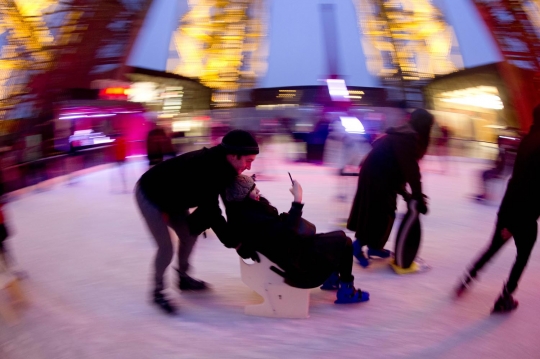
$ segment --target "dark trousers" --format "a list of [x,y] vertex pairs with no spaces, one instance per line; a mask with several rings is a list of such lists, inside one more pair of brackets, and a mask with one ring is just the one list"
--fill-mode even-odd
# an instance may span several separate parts
[[352,274],[353,260],[353,249],[352,240],[347,237],[346,244],[341,254],[339,262],[338,270],[340,277],[341,282],[353,282],[354,278]]
[[[316,272],[322,269],[328,275],[327,269],[331,268],[339,273],[340,280],[343,282],[351,282],[355,279],[352,274],[353,262],[353,249],[352,240],[342,231],[334,231],[330,232],[317,234],[309,240],[312,244],[311,248],[307,249],[311,246],[305,246],[304,252],[309,259],[309,268]],[[329,266],[322,264],[326,262]]]
[[381,212],[376,215],[370,214],[370,220],[371,224],[368,230],[364,235],[357,232],[355,235],[361,246],[367,245],[368,249],[383,250],[388,240],[392,230],[396,215],[395,212]]
[[516,259],[513,266],[506,284],[506,289],[510,295],[516,290],[520,278],[526,266],[535,243],[537,235],[537,221],[529,220],[531,221],[522,221],[518,224],[509,228],[503,225],[498,220],[492,239],[491,243],[488,247],[473,265],[470,271],[471,277],[476,277],[477,273],[484,267],[506,242],[501,235],[501,231],[505,228],[512,232],[517,251]]
[[163,276],[173,257],[173,246],[171,237],[169,231],[169,227],[173,229],[177,235],[179,240],[178,254],[179,266],[178,271],[180,277],[185,277],[190,266],[189,259],[197,239],[197,236],[191,234],[187,222],[188,210],[174,215],[170,215],[167,223],[166,223],[160,210],[147,200],[138,183],[135,192],[138,205],[150,231],[156,242],[158,248],[154,262],[154,272],[155,290],[160,291],[165,288]]
[[[277,260],[274,262],[284,269],[286,273],[284,276],[289,285],[300,288],[314,288],[320,285],[333,273],[338,272],[341,282],[354,282],[354,276],[352,275],[353,259],[353,248],[351,239],[342,231],[334,231],[332,232],[315,234],[315,236],[299,239],[296,248],[290,250],[291,256],[285,254],[283,247],[277,248],[283,253],[276,255],[277,259],[281,257],[282,261]],[[263,250],[261,253],[266,254]]]

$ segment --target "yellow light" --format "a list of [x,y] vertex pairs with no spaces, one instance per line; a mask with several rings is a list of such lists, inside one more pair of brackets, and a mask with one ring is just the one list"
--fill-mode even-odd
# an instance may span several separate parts
[[475,87],[452,91],[441,93],[438,97],[444,102],[476,107],[499,110],[505,108],[499,96],[497,88],[490,86],[478,86]]

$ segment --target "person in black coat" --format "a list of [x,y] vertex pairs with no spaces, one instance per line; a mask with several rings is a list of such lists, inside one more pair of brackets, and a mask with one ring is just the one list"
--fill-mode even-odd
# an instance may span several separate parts
[[[427,205],[422,190],[421,176],[418,162],[426,153],[429,142],[430,132],[435,118],[429,112],[423,109],[417,109],[412,113],[408,122],[399,127],[388,129],[385,135],[375,141],[372,149],[361,165],[357,190],[348,220],[347,229],[355,232],[354,255],[363,267],[367,267],[369,263],[363,252],[363,246],[368,246],[368,256],[388,257],[390,253],[384,247],[389,237],[395,218],[395,213],[397,206],[397,195],[401,194],[405,200],[416,199],[419,204],[418,211],[423,214],[427,213]],[[412,193],[408,193],[404,187],[408,184]]]
[[[154,267],[154,302],[168,313],[174,313],[175,309],[163,295],[164,285],[163,276],[173,257],[173,247],[168,227],[172,228],[178,236],[180,242],[178,255],[179,261],[179,289],[184,290],[203,290],[208,287],[203,281],[195,280],[187,274],[189,267],[189,258],[197,238],[206,229],[211,228],[225,246],[240,249],[241,243],[230,235],[227,224],[219,206],[219,196],[234,179],[245,170],[249,170],[259,151],[256,140],[250,133],[240,130],[233,130],[226,134],[219,145],[190,152],[157,164],[144,173],[136,185],[136,200],[150,231],[158,246]],[[190,215],[189,209],[196,208]]]
[[[252,178],[244,175],[239,175],[233,185],[227,188],[225,196],[227,219],[232,232],[245,247],[264,255],[282,269],[285,282],[293,287],[304,288],[313,288],[322,285],[321,290],[338,290],[336,303],[355,303],[369,300],[369,293],[356,289],[353,284],[352,265],[352,241],[341,231],[317,234],[311,224],[302,219],[302,188],[297,181],[293,181],[293,186],[290,190],[295,198],[288,213],[279,214],[277,209],[270,204],[268,200],[262,197]],[[303,227],[311,227],[312,231],[308,233]]]
[[526,266],[537,237],[537,221],[540,216],[540,105],[533,110],[533,124],[529,132],[522,140],[519,146],[511,178],[508,183],[507,188],[498,212],[495,228],[490,245],[483,252],[466,273],[456,289],[456,295],[461,296],[476,277],[478,272],[485,266],[509,239],[513,237],[517,252],[516,259],[506,283],[493,308],[493,312],[508,312],[517,308],[518,302],[513,298],[512,294],[517,288],[519,280]]

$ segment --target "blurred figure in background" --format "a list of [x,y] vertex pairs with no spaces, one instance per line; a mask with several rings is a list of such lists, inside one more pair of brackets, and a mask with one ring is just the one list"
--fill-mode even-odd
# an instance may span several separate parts
[[75,142],[70,142],[70,148],[66,159],[67,169],[67,185],[75,185],[78,181],[76,172],[84,168],[84,164],[83,155],[79,151]]
[[[238,252],[244,258],[251,258],[256,261],[260,260],[256,252],[259,252],[275,263],[284,271],[283,276],[287,284],[299,288],[312,288],[322,285],[322,290],[337,290],[336,304],[363,302],[369,300],[369,294],[354,287],[352,271],[352,257],[353,251],[352,242],[343,231],[316,234],[316,227],[302,219],[303,202],[302,204],[303,191],[301,185],[295,180],[290,191],[294,197],[289,213],[281,213],[265,198],[260,196],[260,192],[252,178],[241,174],[233,184],[226,189],[225,201],[228,221],[232,232],[242,242],[242,247],[251,249],[246,253]],[[310,228],[305,228],[307,223]]]
[[493,167],[486,170],[481,173],[481,180],[480,184],[481,192],[474,197],[478,201],[484,201],[489,200],[493,197],[489,190],[490,182],[497,179],[502,179],[510,175],[512,172],[517,154],[518,147],[521,140],[519,136],[506,136],[500,135],[498,138],[498,154]]
[[7,249],[6,241],[9,235],[5,221],[4,208],[4,200],[3,197],[0,201],[0,259],[3,263],[9,270],[12,266],[12,261]]
[[120,176],[120,179],[122,183],[122,190],[127,193],[127,182],[125,165],[127,154],[127,143],[125,137],[121,134],[117,134],[112,145],[113,151],[113,157]]
[[[173,246],[169,231],[169,227],[175,231],[179,239],[178,259],[179,263],[178,273],[179,277],[178,286],[180,290],[204,290],[208,288],[205,282],[191,278],[188,274],[190,256],[198,236],[210,227],[226,247],[239,249],[241,245],[236,238],[231,236],[219,205],[219,196],[234,179],[245,170],[251,169],[251,165],[259,151],[258,143],[248,131],[234,130],[226,134],[219,145],[186,153],[155,165],[142,175],[136,186],[136,198],[139,208],[158,247],[154,265],[154,285],[153,302],[167,313],[174,313],[176,309],[164,296],[164,274],[173,257]],[[196,207],[195,211],[190,214],[189,210]]]
[[24,142],[23,161],[25,162],[27,171],[26,176],[26,186],[34,186],[37,191],[43,190],[43,187],[39,185],[47,179],[47,171],[44,159],[42,135],[36,131],[31,133],[24,136]]
[[328,115],[323,113],[316,123],[312,132],[308,135],[307,140],[307,161],[311,163],[322,164],[324,155],[326,141],[329,135],[330,131],[330,119]]
[[533,124],[529,133],[523,139],[518,149],[514,168],[498,213],[495,228],[491,242],[489,246],[474,263],[462,279],[456,290],[456,294],[460,296],[467,290],[479,271],[485,266],[509,239],[513,237],[517,252],[516,259],[509,276],[500,295],[494,305],[493,312],[508,312],[517,308],[518,304],[512,295],[517,288],[519,280],[529,259],[537,237],[537,222],[540,215],[540,105],[533,110]]
[[149,163],[149,168],[159,163],[163,162],[164,158],[168,156],[173,158],[176,154],[173,147],[171,138],[167,134],[163,128],[157,127],[148,132],[146,146],[147,144],[147,156]]
[[6,194],[3,180],[0,177],[0,261],[0,265],[6,268],[9,272],[17,277],[17,278],[22,279],[26,278],[27,276],[26,272],[16,269],[16,264],[13,256],[13,252],[8,249],[7,240],[11,235],[6,222],[5,207],[8,200]]
[[[395,212],[397,207],[397,195],[401,194],[407,202],[411,197],[418,202],[418,212],[423,214],[427,213],[427,206],[426,199],[422,192],[421,176],[418,162],[425,154],[429,144],[430,132],[435,118],[429,112],[423,109],[417,109],[412,113],[408,122],[401,126],[389,128],[384,135],[373,143],[373,148],[361,165],[357,190],[350,213],[347,225],[347,229],[355,232],[354,255],[358,260],[361,266],[367,267],[369,262],[363,251],[364,246],[368,247],[367,255],[385,258],[390,257],[390,252],[384,248],[389,236],[396,216]],[[412,193],[408,193],[405,187],[408,183]]]
[[449,149],[450,131],[448,127],[444,125],[439,127],[439,135],[436,139],[435,144],[435,149],[441,168],[441,173],[445,173],[449,170],[448,157],[449,153]]

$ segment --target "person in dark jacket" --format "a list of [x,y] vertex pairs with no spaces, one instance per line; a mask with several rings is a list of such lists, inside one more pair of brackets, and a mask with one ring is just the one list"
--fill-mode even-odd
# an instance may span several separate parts
[[227,188],[224,202],[226,206],[227,218],[232,232],[245,247],[264,255],[282,269],[285,282],[294,287],[303,288],[313,288],[322,285],[321,290],[338,290],[335,303],[355,303],[369,300],[369,293],[356,289],[353,284],[354,277],[352,273],[352,242],[343,231],[315,234],[315,229],[310,233],[305,233],[300,229],[305,222],[302,218],[302,187],[297,181],[293,181],[293,186],[290,190],[293,195],[294,199],[289,212],[279,214],[277,209],[270,204],[268,200],[262,197],[252,178],[244,175],[239,175],[234,184]]
[[[368,257],[373,256],[387,258],[391,253],[383,248],[389,237],[394,221],[397,202],[397,195],[401,194],[407,202],[410,198],[416,199],[418,203],[418,212],[423,214],[427,213],[427,205],[422,190],[421,176],[418,162],[426,153],[429,142],[430,132],[435,118],[425,109],[417,109],[412,113],[408,122],[398,127],[388,129],[384,135],[373,143],[373,147],[361,165],[357,190],[348,220],[347,229],[355,232],[356,240],[353,244],[355,257],[364,268],[370,264],[363,251],[363,246],[368,246]],[[407,192],[405,187],[408,183],[412,193]]]
[[512,236],[517,250],[516,260],[500,295],[494,305],[493,312],[508,312],[517,308],[518,302],[511,296],[517,288],[519,280],[526,266],[537,237],[537,221],[540,216],[540,105],[533,110],[533,124],[529,132],[522,140],[519,146],[511,178],[508,183],[507,188],[498,212],[495,228],[490,245],[479,257],[465,274],[456,290],[456,295],[461,296],[476,278],[479,271],[484,267]]
[[149,168],[159,163],[163,162],[165,157],[173,157],[176,155],[173,146],[172,141],[163,128],[158,127],[153,129],[148,133],[146,141],[147,155],[149,166]]
[[[164,285],[163,276],[173,257],[173,247],[168,228],[171,227],[177,234],[180,242],[178,255],[179,261],[179,289],[184,290],[203,290],[207,288],[206,282],[193,279],[188,274],[189,258],[198,235],[210,227],[225,246],[240,249],[241,245],[238,240],[230,235],[219,205],[219,196],[234,179],[245,170],[249,170],[259,151],[258,143],[250,133],[242,130],[233,130],[226,134],[219,145],[190,152],[157,164],[141,176],[136,187],[136,198],[138,205],[152,235],[156,241],[158,249],[154,265],[154,302],[168,313],[174,313],[175,309],[163,295]],[[197,208],[190,214],[188,209]],[[245,248],[242,253],[246,253]]]

